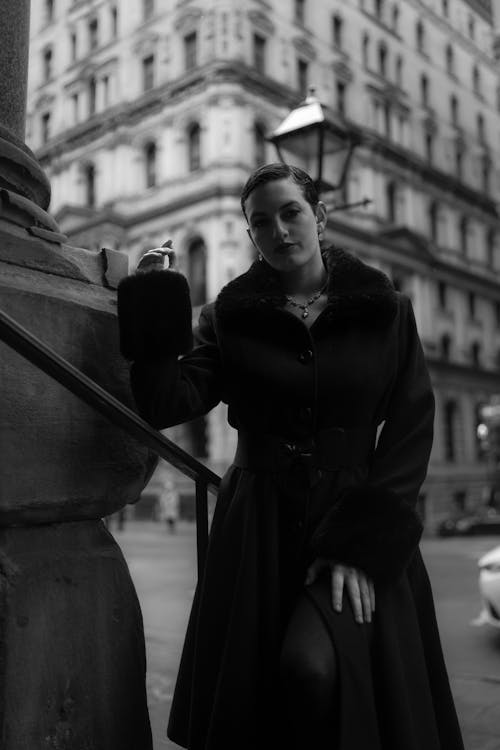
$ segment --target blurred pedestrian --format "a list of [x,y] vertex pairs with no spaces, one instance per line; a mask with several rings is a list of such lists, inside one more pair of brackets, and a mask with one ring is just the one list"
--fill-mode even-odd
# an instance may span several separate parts
[[328,216],[310,177],[298,168],[274,163],[255,170],[243,189],[241,203],[251,241],[260,255],[247,272],[227,283],[214,302],[203,306],[193,349],[188,286],[181,273],[161,270],[165,250],[147,252],[135,275],[121,281],[118,298],[122,354],[132,361],[131,383],[141,414],[159,429],[188,421],[210,411],[221,400],[228,404],[228,422],[239,432],[236,454],[220,485],[204,572],[197,584],[169,720],[168,736],[181,747],[197,750],[464,750],[442,653],[430,585],[418,546],[423,527],[415,507],[429,460],[433,434],[434,398],[410,299],[396,291],[386,275],[339,248],[321,246]]
[[179,495],[174,482],[171,476],[167,475],[164,480],[158,501],[158,518],[161,522],[165,522],[170,533],[175,533],[179,514]]

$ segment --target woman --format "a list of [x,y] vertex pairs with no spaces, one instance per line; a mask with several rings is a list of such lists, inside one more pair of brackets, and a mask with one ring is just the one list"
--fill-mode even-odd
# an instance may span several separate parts
[[339,248],[320,249],[327,214],[308,175],[294,167],[275,163],[256,170],[244,187],[241,201],[251,240],[260,254],[249,270],[223,287],[215,302],[202,308],[195,344],[191,349],[190,307],[184,278],[178,273],[154,270],[167,250],[146,254],[139,273],[123,281],[119,293],[122,352],[133,361],[130,380],[141,414],[160,429],[206,413],[222,400],[228,404],[228,422],[239,432],[235,459],[222,479],[212,526],[206,567],[195,593],[169,721],[168,737],[190,750],[254,750],[282,748],[308,750],[463,750],[462,742],[442,654],[429,582],[418,548],[422,527],[414,508],[431,451],[434,398],[409,298],[395,292],[387,277]]

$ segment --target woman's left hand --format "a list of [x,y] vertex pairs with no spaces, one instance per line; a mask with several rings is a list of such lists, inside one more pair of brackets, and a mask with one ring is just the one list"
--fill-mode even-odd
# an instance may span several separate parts
[[342,604],[344,587],[346,587],[352,607],[355,619],[357,623],[371,622],[372,614],[375,610],[375,591],[373,581],[360,569],[323,558],[318,558],[309,566],[304,585],[311,585],[322,570],[326,568],[330,569],[331,581],[332,605],[334,610],[338,612],[342,611]]

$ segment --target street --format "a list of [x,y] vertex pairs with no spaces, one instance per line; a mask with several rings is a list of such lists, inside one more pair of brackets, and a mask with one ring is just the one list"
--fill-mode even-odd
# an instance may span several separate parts
[[[426,539],[421,546],[432,582],[441,635],[453,691],[463,731],[466,750],[500,750],[500,633],[474,623],[481,609],[477,586],[477,558],[500,542],[500,537],[479,537],[464,539]],[[169,534],[166,528],[154,522],[129,521],[123,531],[110,528],[125,554],[141,602],[146,638],[148,662],[148,693],[151,719],[155,743],[154,750],[173,749],[178,747],[165,738],[165,731],[176,672],[196,576],[195,525],[184,521],[180,524],[176,534]]]

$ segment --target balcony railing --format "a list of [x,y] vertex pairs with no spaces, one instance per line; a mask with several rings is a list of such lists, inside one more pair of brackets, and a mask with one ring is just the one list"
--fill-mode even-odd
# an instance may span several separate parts
[[4,312],[0,310],[0,339],[22,356],[62,385],[116,425],[126,430],[129,434],[195,481],[196,489],[196,522],[198,578],[201,578],[204,567],[208,542],[208,491],[217,494],[220,483],[219,476],[152,427],[131,410],[32,334]]

